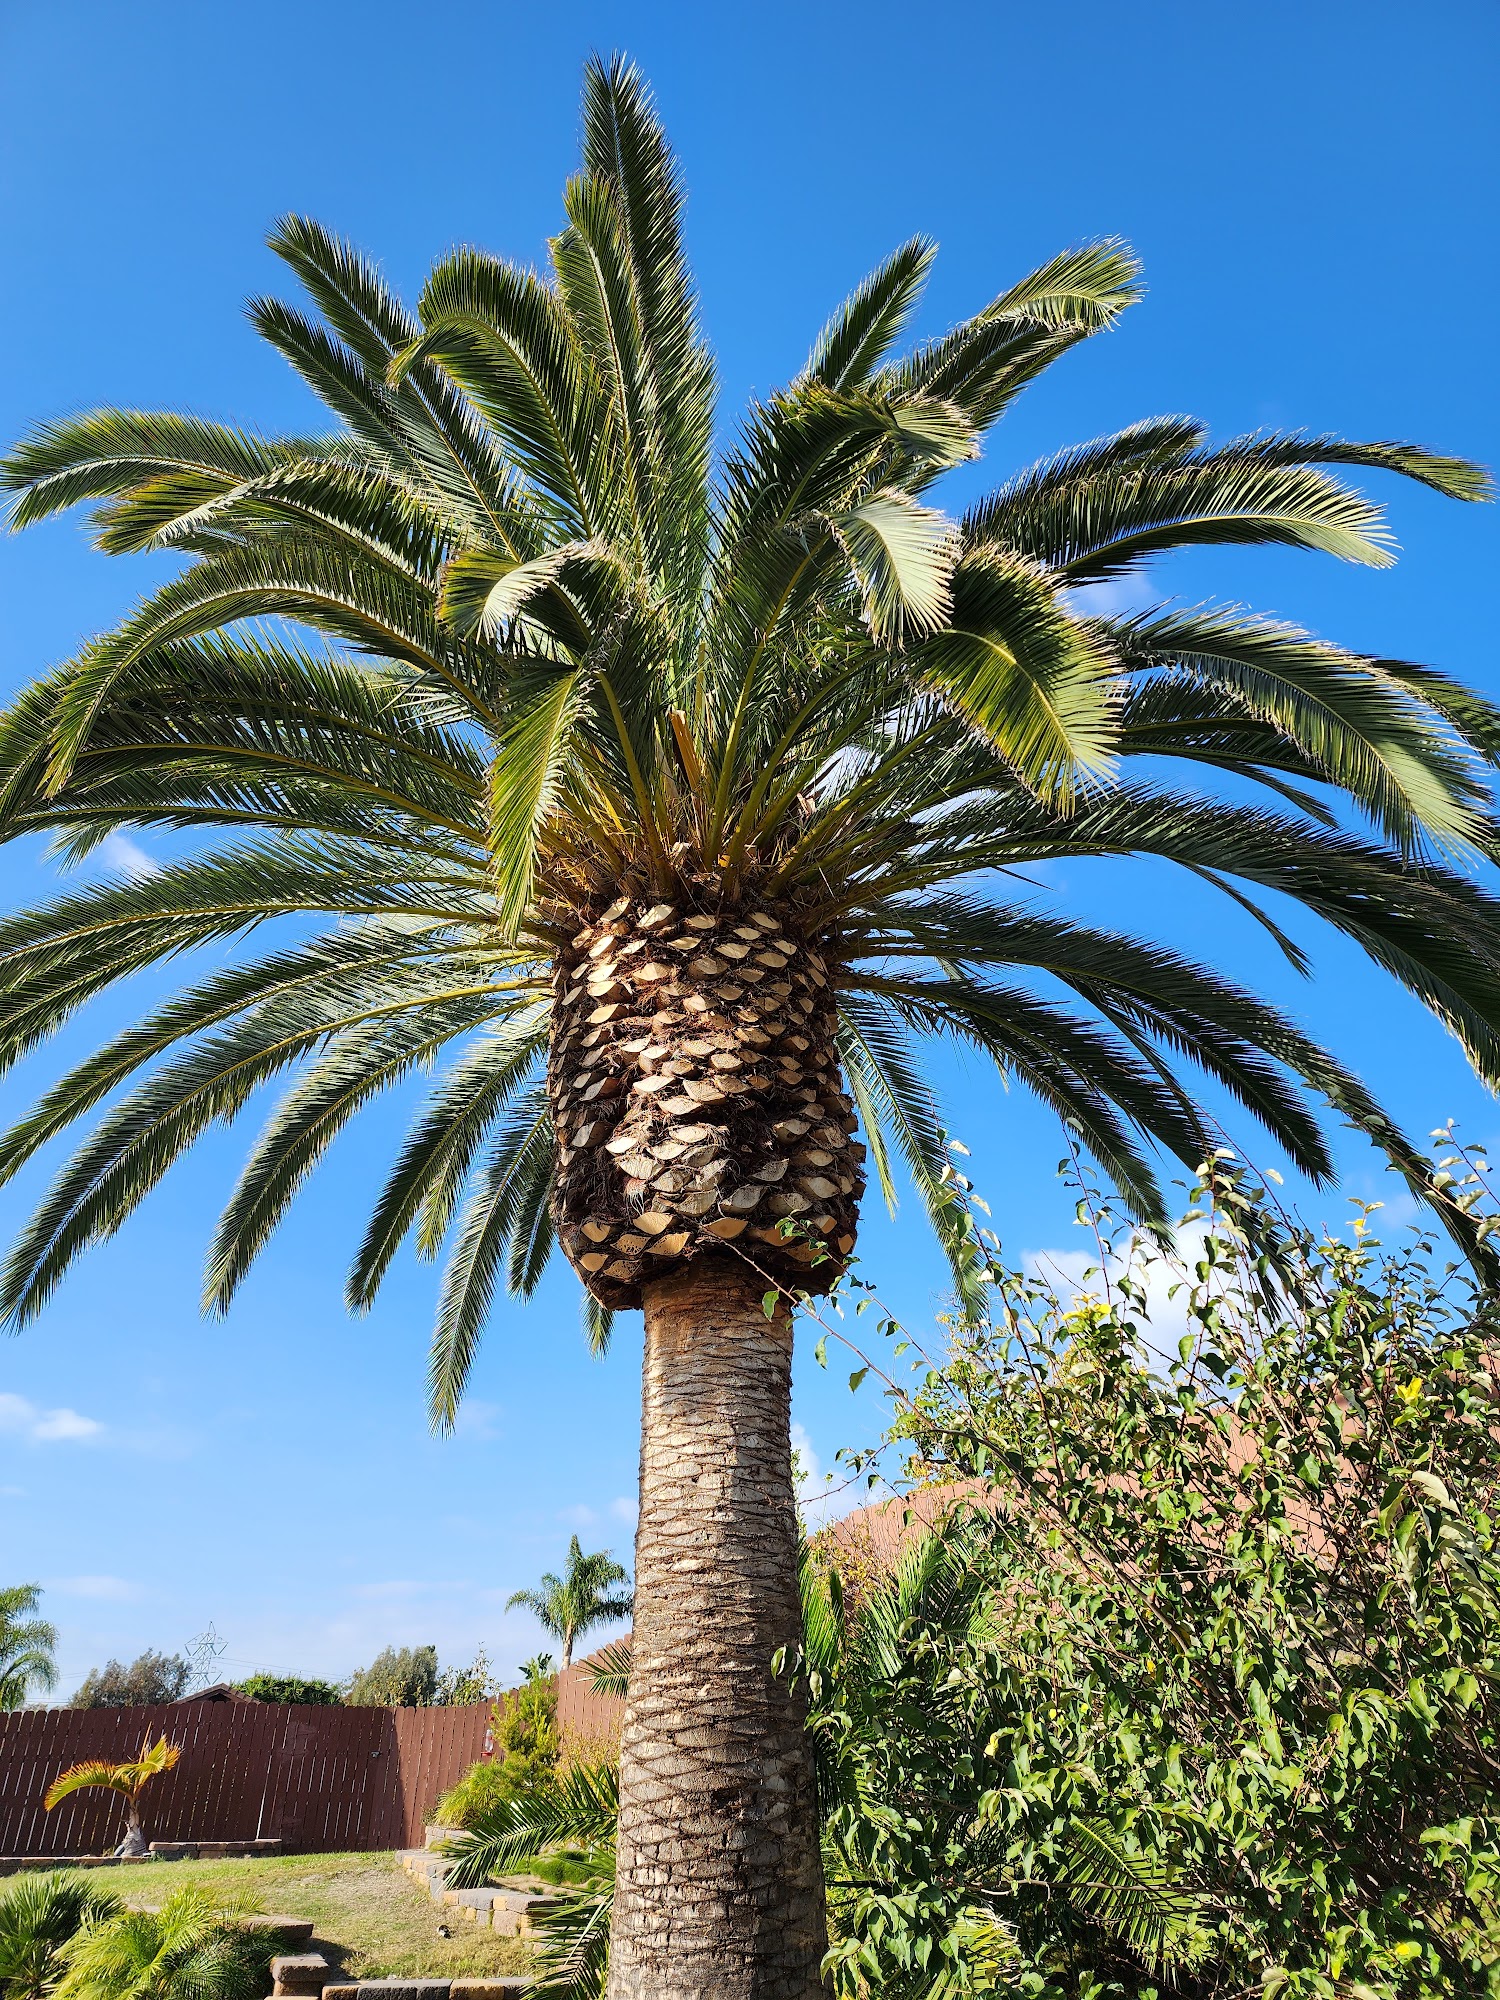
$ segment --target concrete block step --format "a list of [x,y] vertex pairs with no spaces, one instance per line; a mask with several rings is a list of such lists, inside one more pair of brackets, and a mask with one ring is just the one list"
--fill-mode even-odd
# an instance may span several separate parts
[[323,2000],[517,2000],[530,1992],[533,1982],[525,1977],[503,1977],[490,1979],[462,1978],[449,1981],[422,1981],[393,1978],[336,1984],[325,1986]]
[[272,2000],[288,2000],[288,1996],[313,1996],[321,1994],[324,1985],[336,1976],[337,1968],[321,1951],[278,1956],[271,1960],[270,1970],[273,1983]]

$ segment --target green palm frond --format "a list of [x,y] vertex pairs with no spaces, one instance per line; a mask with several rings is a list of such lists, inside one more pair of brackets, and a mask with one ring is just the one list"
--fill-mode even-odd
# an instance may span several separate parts
[[554,1781],[527,1790],[476,1815],[463,1837],[449,1842],[444,1851],[453,1862],[449,1880],[458,1888],[482,1886],[489,1878],[519,1871],[527,1861],[558,1846],[613,1847],[619,1811],[619,1776],[612,1765],[579,1763],[561,1770]]
[[1059,1877],[1075,1906],[1114,1933],[1157,1974],[1173,1967],[1190,1967],[1204,1957],[1212,1942],[1205,1920],[1210,1906],[1202,1895],[1183,1885],[1169,1866],[1125,1840],[1106,1820],[1082,1816],[1070,1823],[1067,1852]]

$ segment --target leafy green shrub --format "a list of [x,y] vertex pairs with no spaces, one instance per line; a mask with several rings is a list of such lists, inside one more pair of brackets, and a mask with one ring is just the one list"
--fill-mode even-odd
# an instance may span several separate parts
[[521,1788],[515,1774],[507,1774],[504,1764],[497,1759],[484,1759],[473,1764],[463,1778],[439,1799],[434,1809],[434,1817],[438,1824],[466,1829],[494,1808],[511,1801]]
[[492,1700],[501,1691],[485,1649],[481,1646],[468,1666],[444,1668],[437,1678],[433,1699],[435,1705],[470,1705]]
[[260,1701],[285,1705],[339,1705],[344,1699],[338,1688],[326,1681],[265,1673],[259,1673],[237,1684],[238,1691]]
[[483,1814],[547,1783],[557,1771],[561,1744],[556,1722],[556,1686],[548,1679],[533,1676],[519,1689],[493,1705],[490,1721],[496,1747],[494,1758],[476,1762],[462,1780],[439,1800],[435,1810],[438,1823],[460,1827],[471,1827]]
[[343,1700],[350,1706],[383,1706],[398,1707],[431,1705],[436,1691],[438,1674],[437,1651],[432,1645],[416,1648],[385,1648],[367,1668],[357,1670],[345,1688]]
[[[1082,1818],[1192,1892],[1209,1943],[1203,1966],[1170,1990],[1293,2000],[1477,2000],[1500,1989],[1500,1300],[1438,1257],[1430,1237],[1383,1248],[1364,1213],[1347,1242],[1316,1236],[1287,1220],[1225,1157],[1213,1165],[1188,1212],[1181,1256],[1119,1229],[1107,1207],[1084,1196],[1105,1255],[1079,1296],[1062,1297],[1029,1275],[1002,1269],[982,1234],[991,1310],[958,1326],[943,1365],[931,1367],[895,1427],[916,1476],[974,1480],[979,1510],[957,1526],[1000,1614],[944,1654],[945,1704],[928,1715],[892,1699],[883,1874],[906,1881],[886,1931],[907,1950],[952,1926],[965,1858],[969,1897],[988,1880],[1020,1949],[1024,1989],[1037,1996],[1153,1995],[1163,1986],[1139,1952],[1119,1949],[1055,1894],[1068,1869],[1063,1827]],[[1443,1165],[1473,1213],[1483,1190],[1458,1156]]]
[[21,1873],[0,1890],[0,1995],[5,2000],[42,2000],[53,1991],[62,1973],[64,1949],[85,1925],[102,1922],[119,1912],[116,1899],[77,1873]]

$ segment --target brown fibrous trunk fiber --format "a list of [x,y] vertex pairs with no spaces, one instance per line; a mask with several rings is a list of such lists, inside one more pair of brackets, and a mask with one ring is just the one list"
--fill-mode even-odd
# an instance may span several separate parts
[[772,1285],[826,1292],[854,1247],[864,1148],[852,1138],[858,1122],[841,1082],[836,1042],[835,966],[823,941],[799,936],[788,915],[751,903],[722,911],[626,896],[585,923],[556,954],[549,1094],[558,1152],[553,1209],[562,1247],[590,1289],[607,1307],[640,1306],[646,1286],[727,1248]]
[[813,1768],[802,1694],[794,1669],[801,1628],[789,1431],[791,1321],[784,1308],[765,1317],[759,1280],[722,1249],[647,1285],[643,1433],[632,1670],[623,1728],[616,1909],[611,1941],[610,2000],[812,2000],[819,1992],[825,1925]]

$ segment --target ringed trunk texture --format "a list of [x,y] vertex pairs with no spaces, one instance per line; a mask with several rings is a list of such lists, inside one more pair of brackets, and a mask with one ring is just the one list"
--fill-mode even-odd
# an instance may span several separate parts
[[768,1322],[761,1308],[762,1282],[723,1250],[648,1285],[633,1660],[621,1742],[617,1887],[608,1990],[610,2000],[815,2000],[826,1939],[814,1776],[801,1690],[773,1671],[773,1655],[800,1642],[796,1520],[788,1439],[792,1324],[783,1310]]

